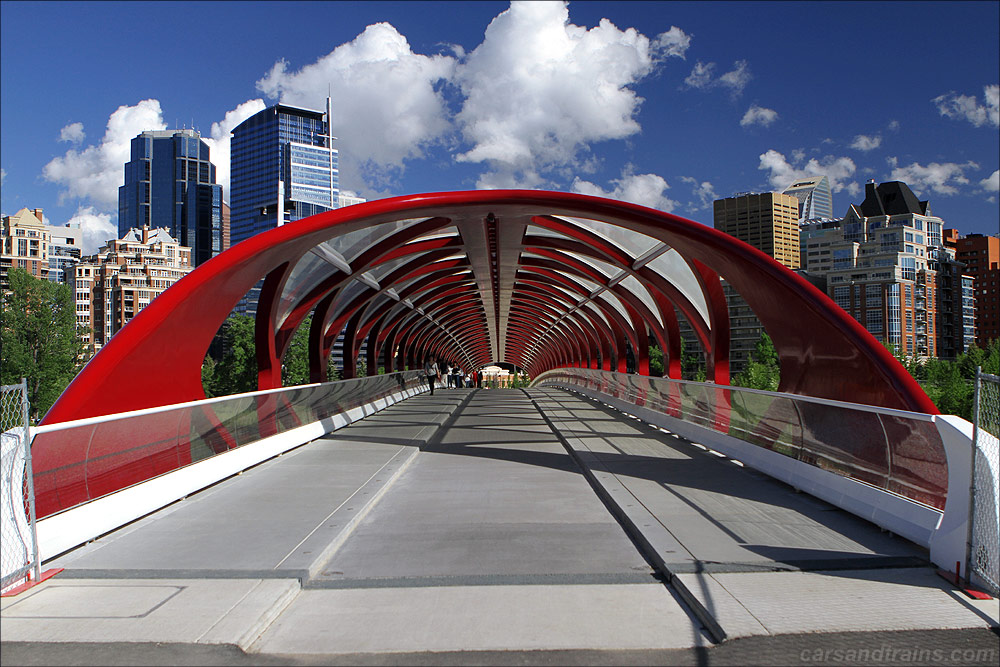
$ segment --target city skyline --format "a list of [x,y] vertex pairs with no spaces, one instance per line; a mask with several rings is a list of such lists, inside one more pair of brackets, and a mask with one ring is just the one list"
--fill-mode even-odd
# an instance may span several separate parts
[[[145,130],[198,128],[208,145],[229,199],[228,131],[254,113],[279,102],[322,110],[331,91],[342,189],[370,199],[418,192],[510,187],[574,191],[636,201],[712,226],[712,201],[740,191],[782,191],[801,177],[826,175],[831,182],[836,217],[863,200],[865,181],[903,180],[949,225],[965,233],[996,234],[998,217],[998,13],[999,3],[569,3],[242,3],[237,14],[232,3],[2,3],[2,208],[9,215],[23,207],[44,209],[49,224],[82,223],[91,249],[117,232],[117,199],[130,139]],[[151,26],[149,30],[121,30],[130,24]]]

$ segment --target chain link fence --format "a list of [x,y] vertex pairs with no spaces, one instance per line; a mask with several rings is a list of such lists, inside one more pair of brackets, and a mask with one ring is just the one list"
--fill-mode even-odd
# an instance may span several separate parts
[[1000,595],[1000,521],[1000,509],[998,505],[998,473],[1000,466],[1000,377],[984,373],[977,369],[974,399],[974,446],[972,480],[972,515],[970,523],[969,562],[967,570],[980,579],[976,583],[983,584],[994,597]]
[[0,511],[2,515],[2,533],[0,541],[0,564],[2,571],[0,589],[4,591],[31,578],[37,580],[40,576],[40,568],[35,527],[35,514],[28,417],[29,413],[26,382],[22,379],[21,384],[0,386],[0,439],[2,446],[2,464],[0,468]]

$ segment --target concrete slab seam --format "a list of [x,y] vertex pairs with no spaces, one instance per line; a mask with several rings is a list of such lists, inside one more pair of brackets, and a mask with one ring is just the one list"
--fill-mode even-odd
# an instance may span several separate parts
[[[379,486],[371,496],[345,524],[334,539],[322,550],[308,570],[308,578],[314,577],[321,569],[343,545],[360,523],[417,456],[420,451],[418,447],[412,447],[404,458],[396,463],[396,468],[385,482],[381,482]],[[377,471],[360,487],[324,520],[325,522],[364,489],[375,485],[374,478],[378,475],[393,467],[393,462],[406,450],[402,447],[396,454]],[[286,559],[291,556],[290,552]]]
[[[572,446],[534,398],[525,392],[548,425],[579,466],[592,487],[611,512],[642,548],[648,558],[674,588],[705,628],[715,643],[722,643],[728,635],[715,617],[671,571],[662,557],[623,506],[615,500],[610,490],[604,486],[587,463]],[[615,475],[608,473],[632,498],[636,498]],[[604,467],[596,459],[595,464]],[[649,511],[643,504],[643,510]],[[657,520],[658,525],[663,525]]]
[[[459,409],[469,402],[473,396],[471,392],[460,404],[453,405],[448,418],[441,424],[427,424],[412,440],[415,445],[405,459],[396,463],[397,468],[345,525],[339,532],[335,539],[324,548],[309,567],[307,581],[313,579],[331,559],[394,483],[410,465],[420,451],[422,446],[428,446],[439,437],[454,420]],[[373,480],[378,475],[393,467],[393,463],[403,451],[402,447],[393,457],[377,471],[353,494],[340,505],[325,521],[365,488],[374,484]],[[421,437],[429,430],[431,435],[426,438]]]
[[248,653],[252,652],[254,646],[266,631],[284,612],[298,596],[301,591],[301,586],[299,582],[295,582],[295,586],[289,588],[267,609],[261,615],[236,642],[241,649]]
[[230,617],[232,616],[234,611],[256,591],[262,586],[264,580],[259,580],[252,588],[248,590],[224,612],[216,622],[210,625],[199,635],[195,639],[195,643],[202,643],[203,639],[210,634]]
[[711,574],[707,574],[708,577],[725,591],[739,606],[745,610],[747,614],[760,624],[769,635],[773,634],[761,618],[758,617],[746,604],[717,577],[716,577]]

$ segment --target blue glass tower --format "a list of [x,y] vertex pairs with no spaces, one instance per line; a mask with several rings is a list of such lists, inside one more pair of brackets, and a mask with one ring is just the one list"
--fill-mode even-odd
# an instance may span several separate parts
[[216,168],[210,161],[209,148],[196,130],[145,131],[131,141],[130,161],[125,164],[125,184],[119,188],[118,232],[120,238],[131,229],[147,225],[153,228],[166,228],[182,245],[192,248],[192,263],[197,266],[221,251],[222,235],[222,187],[216,183]]
[[337,207],[339,189],[338,152],[333,148],[325,113],[279,104],[263,110],[249,118],[233,130],[231,145],[231,236],[233,245],[260,232]]
[[[234,128],[231,143],[231,241],[234,245],[254,235],[337,207],[339,191],[338,151],[334,148],[328,122],[330,105],[328,100],[327,113],[280,104],[264,109]],[[237,312],[252,314],[255,310],[259,288],[258,284],[237,307]]]

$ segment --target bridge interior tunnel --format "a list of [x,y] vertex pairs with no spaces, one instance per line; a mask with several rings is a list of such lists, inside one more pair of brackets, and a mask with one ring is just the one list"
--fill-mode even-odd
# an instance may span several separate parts
[[473,370],[499,361],[525,369],[532,377],[557,367],[579,367],[649,374],[648,345],[655,344],[663,350],[665,375],[679,377],[682,322],[688,325],[704,356],[708,382],[729,384],[729,319],[722,279],[745,298],[775,342],[781,365],[781,391],[936,413],[923,391],[874,338],[812,285],[757,250],[705,225],[633,204],[574,194],[532,191],[475,191],[413,195],[369,202],[307,218],[252,237],[199,267],[145,308],[88,364],[44,419],[48,423],[202,399],[201,364],[216,332],[242,297],[262,279],[255,326],[259,389],[281,387],[281,361],[295,332],[310,315],[309,346],[311,380],[323,381],[337,340],[343,377],[353,377],[362,359],[369,374],[417,368],[432,354]]
[[593,219],[547,215],[509,214],[499,216],[491,209],[485,213],[406,219],[334,236],[268,274],[257,306],[256,335],[260,390],[280,386],[281,360],[296,329],[312,314],[309,342],[311,379],[323,380],[336,340],[342,341],[333,359],[346,379],[354,376],[362,358],[369,375],[418,367],[429,354],[455,361],[468,370],[498,363],[511,364],[535,375],[558,366],[573,366],[649,374],[648,344],[660,345],[676,375],[680,340],[679,318],[691,323],[716,382],[728,384],[728,338],[712,336],[712,328],[723,329],[728,325],[720,291],[705,290],[700,280],[719,280],[659,240]]

